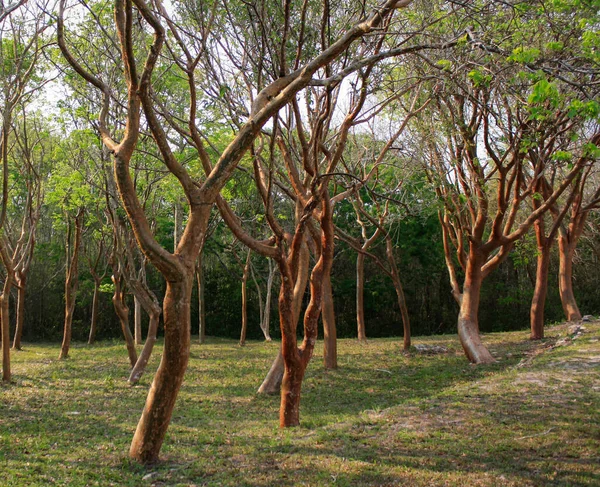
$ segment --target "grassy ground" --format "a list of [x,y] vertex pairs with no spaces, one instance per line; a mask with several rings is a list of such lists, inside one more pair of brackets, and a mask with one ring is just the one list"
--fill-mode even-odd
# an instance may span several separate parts
[[[588,323],[583,335],[569,342],[567,325],[550,328],[543,343],[530,343],[525,332],[486,335],[484,339],[499,360],[494,366],[469,366],[453,336],[418,338],[413,342],[449,347],[449,353],[439,355],[401,354],[399,340],[373,340],[362,346],[351,340],[340,340],[339,371],[324,372],[319,359],[321,349],[317,349],[303,388],[301,427],[283,432],[277,428],[279,398],[258,396],[254,393],[277,350],[277,344],[251,343],[241,350],[233,341],[211,340],[207,345],[193,345],[190,364],[158,466],[144,468],[127,460],[128,446],[146,397],[150,373],[135,387],[126,386],[128,371],[125,347],[119,342],[73,347],[70,360],[58,361],[58,345],[25,344],[24,351],[13,354],[14,385],[0,387],[0,486],[333,486],[563,486],[600,486],[600,322]],[[149,370],[156,369],[159,348]]]

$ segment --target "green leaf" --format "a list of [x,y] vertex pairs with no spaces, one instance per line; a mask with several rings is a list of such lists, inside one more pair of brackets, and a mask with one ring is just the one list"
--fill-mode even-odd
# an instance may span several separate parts
[[572,160],[572,153],[571,153],[567,151],[559,151],[561,150],[557,151],[552,155],[552,159],[555,161],[560,162],[567,162]]
[[479,70],[473,70],[468,73],[468,77],[472,82],[475,87],[489,86],[492,79],[492,75],[486,74]]
[[510,61],[523,64],[529,64],[533,63],[538,60],[540,54],[540,50],[535,48],[530,48],[518,47],[513,50],[511,55],[506,60]]
[[443,69],[445,71],[450,71],[452,67],[452,63],[450,60],[442,59],[443,60],[438,60],[436,63],[436,65]]

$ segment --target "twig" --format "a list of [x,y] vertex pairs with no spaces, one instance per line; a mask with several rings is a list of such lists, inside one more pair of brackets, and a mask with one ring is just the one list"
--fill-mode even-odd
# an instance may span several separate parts
[[542,436],[549,434],[553,429],[554,431],[554,427],[551,427],[546,431],[538,434],[516,438],[518,440],[526,439],[531,438]]

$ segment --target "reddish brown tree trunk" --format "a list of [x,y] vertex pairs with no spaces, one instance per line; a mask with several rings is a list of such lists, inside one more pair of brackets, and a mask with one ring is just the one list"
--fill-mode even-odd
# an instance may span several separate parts
[[330,275],[326,276],[323,281],[323,305],[322,316],[324,335],[324,365],[325,369],[333,370],[338,368],[337,355],[337,334],[335,320],[335,312]]
[[544,219],[540,219],[535,222],[534,226],[537,244],[537,261],[535,287],[530,310],[530,327],[531,329],[530,340],[538,340],[544,338],[544,314],[548,285],[548,278],[550,258],[550,252],[552,241],[546,238],[545,231]]
[[[303,242],[299,259],[298,276],[293,291],[293,322],[297,325],[302,307],[302,303],[308,280],[308,270],[310,254],[306,243]],[[257,392],[263,394],[276,394],[280,391],[282,380],[284,373],[284,362],[281,348],[266,377]],[[280,311],[280,327],[281,325],[281,309]]]
[[21,343],[24,323],[25,301],[27,278],[26,273],[16,272],[15,275],[15,280],[18,287],[17,292],[16,325],[12,348],[15,350],[21,350]]
[[299,411],[302,381],[304,377],[305,369],[301,366],[301,362],[298,360],[293,362],[294,365],[285,365],[281,388],[280,419],[280,427],[293,427],[299,425]]
[[151,463],[156,462],[171,418],[178,392],[181,386],[188,362],[190,345],[190,315],[191,293],[194,274],[191,267],[188,272],[177,281],[167,281],[166,291],[163,303],[163,310],[165,335],[162,359],[152,384],[143,413],[137,427],[130,449],[130,456],[143,463]]
[[290,270],[285,261],[278,262],[282,278],[279,299],[279,307],[280,323],[282,334],[282,344],[280,353],[282,358],[283,372],[280,387],[280,427],[289,427],[299,425],[299,415],[300,391],[304,370],[301,366],[300,353],[297,348],[296,341],[296,328],[297,324],[294,307],[292,278]]
[[538,249],[536,276],[536,280],[530,313],[531,327],[531,331],[530,340],[538,340],[544,338],[544,312],[547,295],[549,266],[550,260],[550,247],[546,245]]
[[[301,347],[297,347],[296,328],[293,299],[294,291],[290,285],[293,272],[285,266],[283,260],[279,263],[282,277],[282,284],[279,302],[282,337],[282,352],[285,366],[281,389],[280,420],[280,427],[291,427],[299,425],[299,407],[301,395],[301,387],[305,372],[313,352],[318,332],[318,321],[322,308],[325,282],[329,281],[333,257],[334,236],[333,232],[332,209],[326,189],[322,195],[322,210],[320,218],[321,238],[321,250],[319,259],[311,272],[310,283],[310,294],[311,298],[304,314],[304,338]],[[292,243],[292,253],[296,249]]]
[[478,312],[483,275],[481,269],[482,264],[485,260],[471,244],[470,252],[465,273],[464,285],[460,307],[458,322],[458,333],[461,344],[467,357],[472,363],[481,364],[494,362],[495,360],[481,340],[478,322]]
[[568,321],[576,321],[581,320],[582,316],[578,307],[573,290],[573,274],[572,270],[575,248],[575,244],[570,243],[567,237],[560,232],[558,237],[559,261],[559,289],[562,306],[565,316]]
[[356,316],[357,322],[358,342],[367,342],[366,334],[366,330],[364,318],[364,266],[365,256],[360,252],[357,253],[356,270]]

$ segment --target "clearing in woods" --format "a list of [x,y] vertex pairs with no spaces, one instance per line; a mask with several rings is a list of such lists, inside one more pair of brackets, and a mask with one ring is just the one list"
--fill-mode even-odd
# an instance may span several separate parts
[[[19,486],[317,486],[600,486],[600,322],[589,322],[579,332],[569,323],[546,329],[547,339],[536,343],[527,340],[528,331],[484,335],[484,340],[499,361],[491,366],[471,366],[466,361],[455,336],[415,337],[414,344],[446,347],[446,353],[430,353],[429,347],[404,356],[398,339],[376,339],[363,346],[352,340],[340,340],[340,369],[326,373],[317,359],[310,365],[302,392],[301,427],[285,431],[277,429],[279,397],[256,396],[255,392],[276,353],[278,344],[253,342],[241,349],[232,341],[213,339],[206,345],[193,345],[190,365],[158,465],[146,469],[127,460],[127,449],[145,400],[151,374],[146,374],[138,387],[125,384],[129,371],[125,347],[120,341],[73,348],[69,361],[56,360],[57,344],[24,344],[24,351],[13,354],[15,384],[0,388],[0,486]],[[148,371],[155,370],[161,350],[158,345]]]

